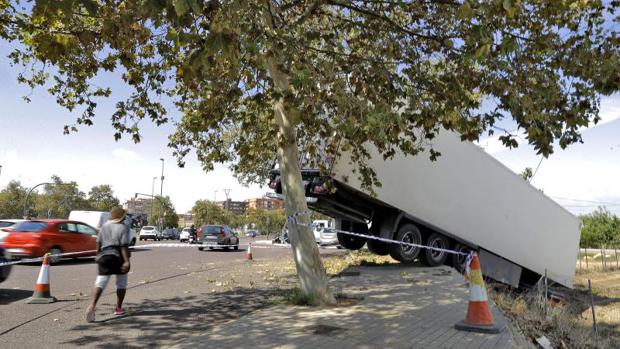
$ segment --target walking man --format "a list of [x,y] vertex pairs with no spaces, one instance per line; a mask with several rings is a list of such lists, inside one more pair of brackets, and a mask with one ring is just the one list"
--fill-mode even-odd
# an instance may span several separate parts
[[126,213],[124,209],[120,207],[114,207],[110,213],[110,219],[101,229],[98,235],[98,251],[97,255],[98,273],[92,293],[91,298],[91,303],[87,309],[86,318],[87,322],[95,322],[95,317],[96,305],[103,291],[107,285],[112,275],[116,275],[117,302],[114,315],[123,315],[125,312],[122,305],[126,293],[128,274],[130,268],[129,237],[129,227],[123,223]]

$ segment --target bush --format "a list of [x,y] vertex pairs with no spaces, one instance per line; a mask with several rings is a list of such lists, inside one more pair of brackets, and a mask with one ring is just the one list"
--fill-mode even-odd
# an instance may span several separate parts
[[614,245],[620,243],[620,219],[616,216],[608,211],[603,207],[599,207],[597,210],[590,214],[579,216],[583,224],[581,234],[581,247],[593,248],[597,248],[604,245]]

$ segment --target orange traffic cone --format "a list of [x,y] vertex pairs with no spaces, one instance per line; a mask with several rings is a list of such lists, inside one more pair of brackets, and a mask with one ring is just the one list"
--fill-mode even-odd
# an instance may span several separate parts
[[246,259],[249,260],[253,260],[253,258],[251,250],[251,242],[250,244],[249,242],[248,247],[246,254]]
[[503,326],[498,326],[494,320],[490,308],[479,262],[478,255],[474,252],[470,267],[469,281],[470,289],[470,298],[466,318],[455,325],[456,330],[487,333],[499,333],[503,328]]
[[37,281],[35,285],[33,294],[29,299],[28,297],[27,303],[32,304],[43,304],[52,303],[57,301],[55,297],[51,296],[50,290],[49,263],[48,259],[49,253],[44,256],[43,261]]

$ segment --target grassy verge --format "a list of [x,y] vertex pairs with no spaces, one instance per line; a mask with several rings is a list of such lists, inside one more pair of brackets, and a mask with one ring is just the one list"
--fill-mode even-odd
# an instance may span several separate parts
[[[546,313],[544,299],[535,291],[517,294],[499,286],[491,289],[490,295],[500,309],[526,336],[533,343],[537,337],[546,336],[552,343],[554,348],[620,348],[620,270],[591,271],[587,272],[578,272],[575,278],[575,286],[574,290],[558,289],[565,297],[563,301],[557,302],[547,302]],[[598,339],[593,338],[592,315],[587,283],[588,279],[592,279],[595,309],[598,326]]]

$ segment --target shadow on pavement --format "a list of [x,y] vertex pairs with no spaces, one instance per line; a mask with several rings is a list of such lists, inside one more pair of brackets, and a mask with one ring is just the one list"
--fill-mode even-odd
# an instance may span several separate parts
[[[175,297],[166,299],[152,300],[126,305],[127,315],[118,317],[98,315],[97,323],[77,325],[70,330],[78,337],[58,344],[92,347],[97,348],[134,348],[155,346],[159,347],[174,343],[186,338],[188,333],[196,334],[269,305],[272,305],[270,300],[277,292],[273,289],[257,289],[242,288],[230,291],[213,293],[205,292],[197,296]],[[101,303],[100,309],[110,306]]]
[[33,290],[10,289],[0,289],[0,305],[6,305],[18,301],[25,299],[33,295]]

